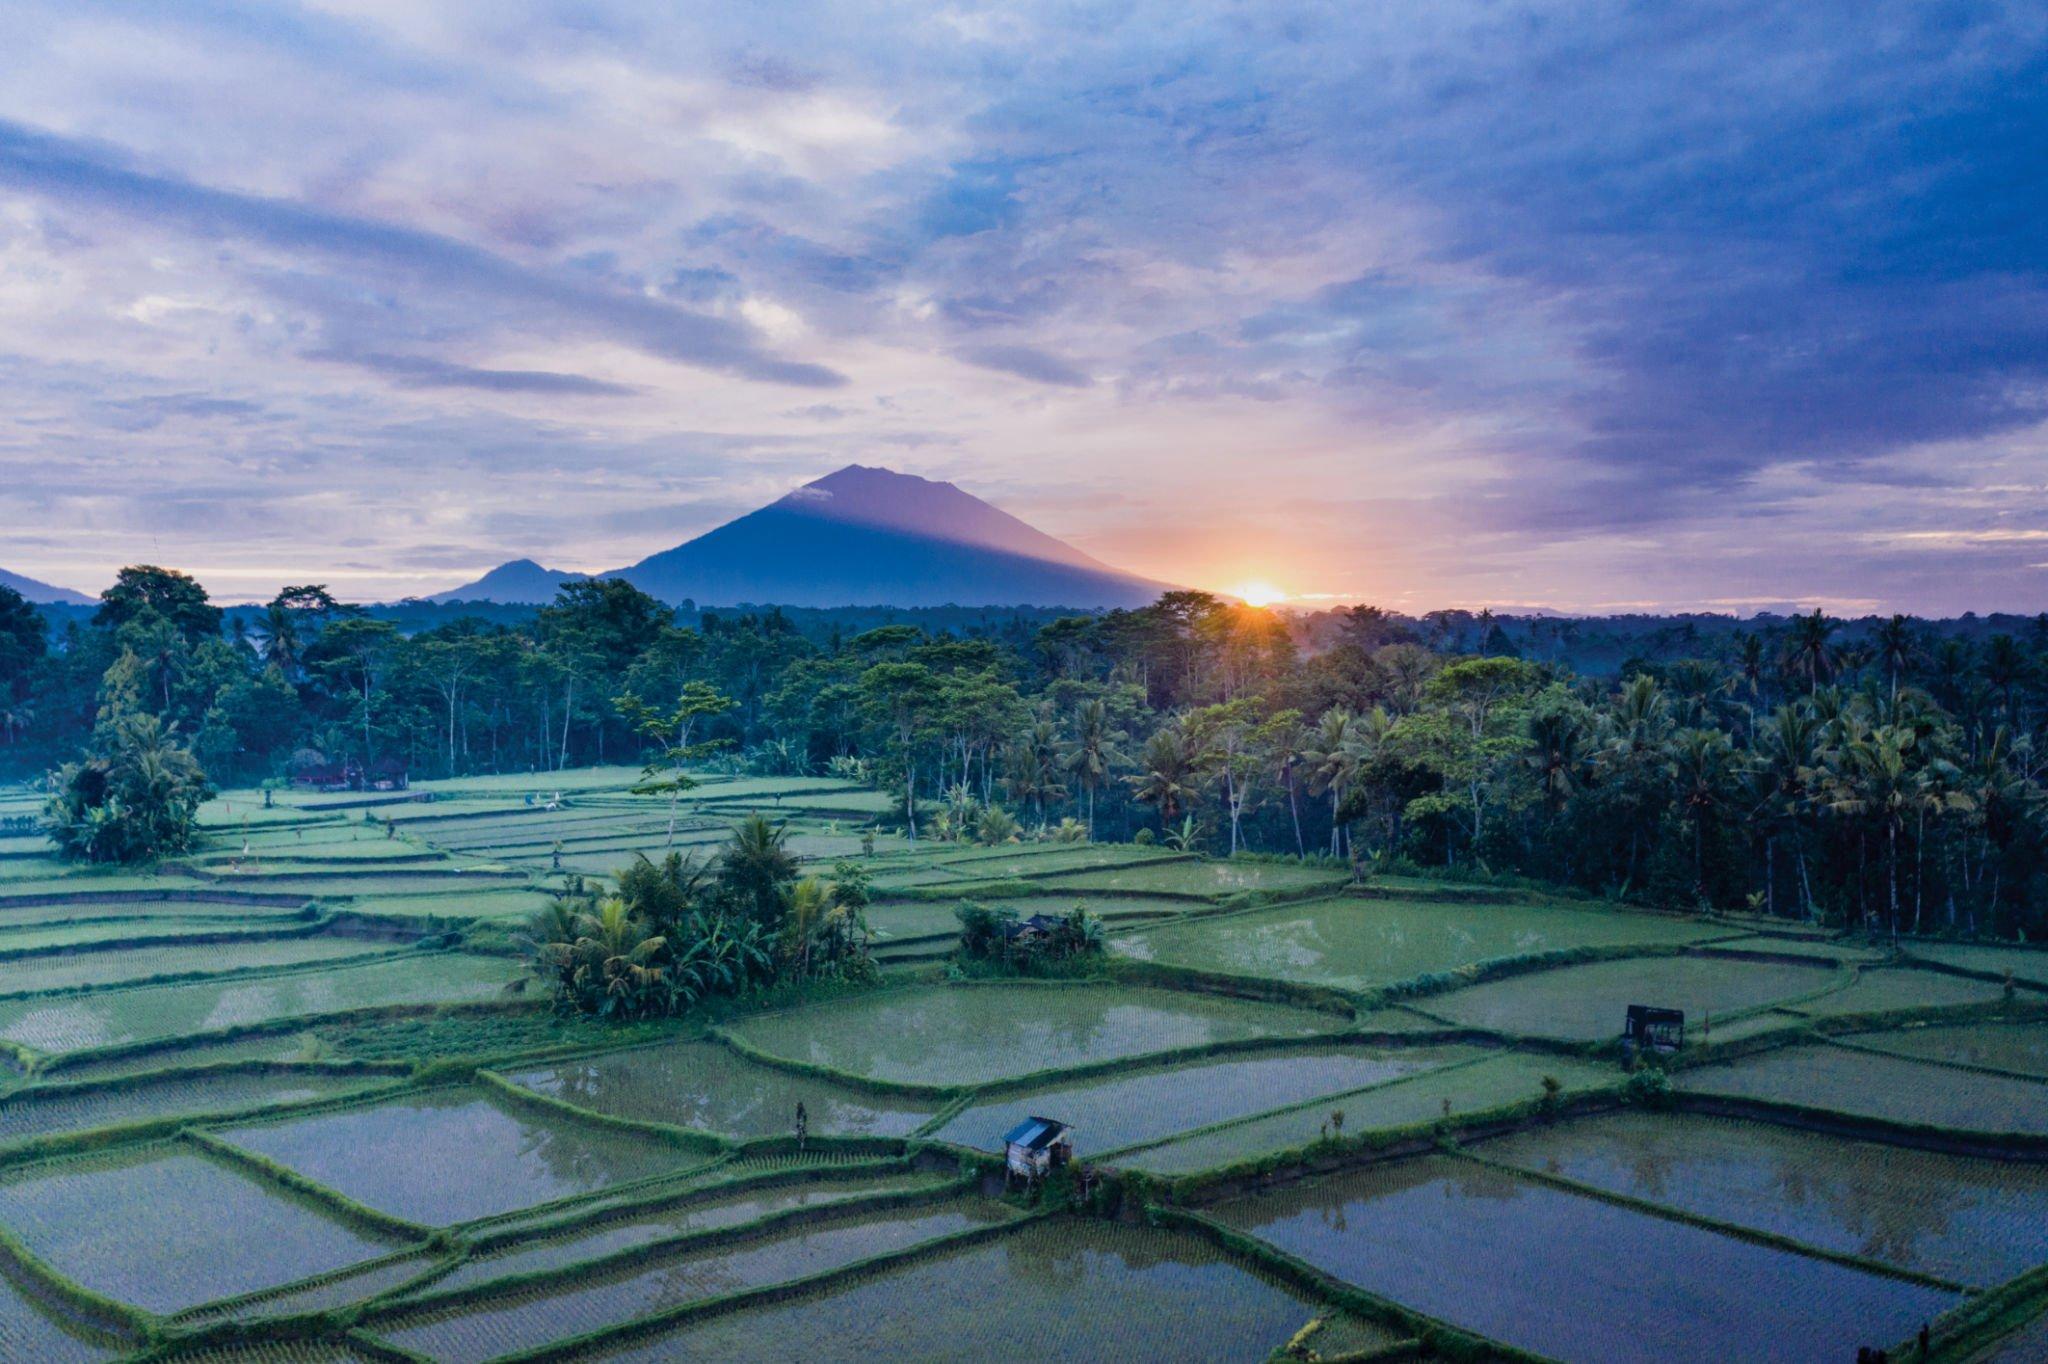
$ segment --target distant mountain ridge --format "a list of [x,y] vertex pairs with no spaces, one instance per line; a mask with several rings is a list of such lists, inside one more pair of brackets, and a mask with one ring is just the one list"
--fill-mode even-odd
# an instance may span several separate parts
[[0,587],[10,588],[34,604],[91,605],[95,599],[80,592],[46,583],[0,568]]
[[[1072,606],[1078,608],[1135,607],[1151,601],[1168,586],[1119,571],[948,483],[861,465],[850,465],[676,547],[604,576],[623,578],[664,602],[730,605],[749,603],[813,607],[864,606]],[[520,559],[494,569],[481,579],[430,598],[437,601],[545,602],[573,575]]]
[[522,558],[499,565],[474,582],[450,591],[432,595],[427,600],[435,602],[462,601],[489,601],[503,603],[544,603],[552,600],[561,584],[579,579],[586,575],[545,568],[531,559]]

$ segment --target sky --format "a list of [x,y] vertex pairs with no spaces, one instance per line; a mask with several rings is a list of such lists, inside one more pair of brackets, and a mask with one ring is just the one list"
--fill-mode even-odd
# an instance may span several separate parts
[[0,567],[91,592],[138,560],[187,568],[227,601],[314,580],[361,601],[442,590],[514,556],[587,572],[628,565],[852,461],[950,480],[1121,568],[1198,587],[1268,582],[1301,602],[1600,610],[2042,611],[2048,597],[2048,6],[1878,0],[1748,3],[1115,3],[661,5],[535,0],[0,1]]

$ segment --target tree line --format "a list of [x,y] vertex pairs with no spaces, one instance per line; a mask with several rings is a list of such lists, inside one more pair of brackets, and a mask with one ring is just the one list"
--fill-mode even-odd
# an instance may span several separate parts
[[1604,676],[1580,675],[1555,654],[1565,629],[1453,612],[1412,620],[1367,606],[1297,617],[1177,591],[1142,609],[935,631],[900,622],[844,632],[771,611],[678,613],[617,579],[575,583],[519,621],[459,617],[409,632],[309,586],[288,588],[253,618],[225,617],[191,577],[146,566],[125,569],[91,617],[52,631],[36,611],[0,592],[0,760],[22,774],[73,764],[69,785],[156,780],[180,752],[215,784],[246,784],[340,764],[396,766],[416,778],[658,759],[665,753],[766,774],[834,773],[895,793],[896,822],[915,836],[1145,838],[1227,853],[1332,857],[1368,867],[1540,881],[1655,906],[1735,909],[1899,931],[1946,929],[2035,937],[2048,930],[2048,845],[2039,760],[2048,708],[2048,625],[1975,634],[1901,616],[1852,626],[1821,613],[1703,631],[1689,623],[1604,638],[1657,641]]

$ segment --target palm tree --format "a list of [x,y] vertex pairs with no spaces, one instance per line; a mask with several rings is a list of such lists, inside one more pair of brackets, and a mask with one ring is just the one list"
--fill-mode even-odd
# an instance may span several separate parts
[[1060,763],[1056,728],[1050,719],[1040,717],[1016,740],[1004,746],[1002,751],[1006,789],[1011,799],[1021,804],[1028,803],[1035,808],[1040,825],[1046,822],[1048,802],[1065,797],[1068,789],[1060,779]]
[[2010,634],[2000,633],[1987,640],[1982,667],[1984,681],[2001,696],[2007,725],[2018,729],[2017,692],[2031,672],[2030,661],[2017,641]]
[[1145,743],[1140,760],[1140,774],[1125,779],[1132,787],[1135,800],[1158,807],[1163,832],[1182,808],[1197,799],[1205,777],[1205,761],[1179,722],[1174,721],[1156,731]]
[[1352,712],[1341,707],[1335,707],[1324,713],[1308,741],[1308,746],[1302,756],[1307,769],[1310,794],[1329,796],[1331,823],[1331,856],[1340,858],[1343,854],[1342,829],[1338,816],[1344,793],[1357,774],[1360,756],[1355,731],[1358,727]]
[[256,626],[265,663],[277,667],[289,679],[298,662],[300,651],[300,639],[294,612],[281,600],[274,600],[265,608]]
[[[1785,819],[1791,833],[1801,901],[1808,918],[1814,913],[1802,831],[1802,815],[1811,803],[1819,760],[1821,725],[1810,708],[1802,703],[1778,707],[1764,726],[1753,762],[1761,773],[1764,807],[1771,819]],[[1766,885],[1771,885],[1775,836],[1766,843]]]
[[1787,664],[1795,673],[1804,672],[1810,690],[1817,688],[1822,680],[1831,674],[1834,660],[1834,649],[1829,641],[1840,625],[1817,608],[1809,615],[1795,615],[1792,619],[1791,632],[1788,644]]
[[1094,834],[1095,794],[1108,779],[1111,766],[1119,759],[1115,744],[1118,736],[1113,728],[1105,701],[1094,699],[1082,703],[1075,711],[1073,737],[1063,756],[1063,767],[1085,794],[1085,819],[1091,840]]
[[1297,845],[1298,859],[1305,860],[1306,854],[1298,803],[1300,769],[1307,759],[1307,751],[1303,746],[1310,733],[1301,723],[1298,712],[1288,710],[1267,723],[1271,731],[1268,755],[1276,768],[1278,777],[1287,793],[1290,816]]
[[1875,639],[1878,660],[1888,672],[1891,697],[1895,703],[1899,693],[1902,672],[1917,658],[1919,651],[1910,620],[1902,614],[1894,614],[1877,629]]
[[1694,729],[1681,730],[1671,741],[1670,763],[1679,805],[1693,826],[1695,859],[1694,896],[1704,901],[1704,828],[1709,815],[1723,804],[1732,772],[1733,749],[1727,735],[1718,729]]
[[1583,782],[1588,761],[1586,751],[1587,727],[1578,710],[1550,707],[1531,712],[1526,731],[1531,744],[1526,758],[1535,774],[1546,805],[1553,816],[1561,811],[1569,797]]
[[797,877],[798,861],[787,849],[788,827],[773,825],[763,814],[751,814],[734,827],[732,837],[720,857],[719,881],[766,932],[778,929],[787,907],[788,887]]
[[1911,730],[1888,726],[1851,738],[1843,748],[1843,765],[1832,775],[1829,808],[1847,815],[1874,815],[1883,822],[1887,846],[1888,900],[1888,927],[1895,940],[1899,929],[1897,840],[1908,812],[1913,808],[1920,783],[1911,759],[1916,740]]

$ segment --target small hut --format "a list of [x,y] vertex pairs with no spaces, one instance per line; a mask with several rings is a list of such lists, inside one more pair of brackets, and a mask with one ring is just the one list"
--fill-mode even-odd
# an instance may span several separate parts
[[1627,1008],[1623,1038],[1625,1050],[1654,1050],[1664,1054],[1677,1051],[1684,1045],[1685,1015],[1682,1010],[1632,1004]]
[[1069,1125],[1050,1118],[1031,1116],[1013,1128],[1004,1136],[1008,1172],[1029,1179],[1041,1179],[1054,1169],[1069,1163],[1073,1157],[1073,1130]]

